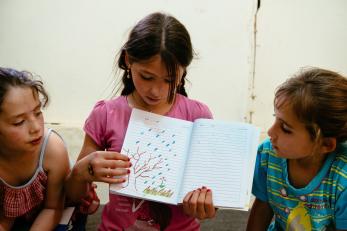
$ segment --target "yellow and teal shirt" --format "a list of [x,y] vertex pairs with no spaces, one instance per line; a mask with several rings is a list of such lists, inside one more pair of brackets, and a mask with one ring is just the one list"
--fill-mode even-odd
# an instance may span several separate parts
[[287,160],[277,156],[275,151],[272,147],[270,140],[268,138],[259,146],[258,151],[254,177],[252,193],[260,200],[269,203],[274,213],[274,220],[267,230],[306,230],[325,230],[331,228],[347,230],[347,144],[339,144],[334,152],[329,154],[324,164],[318,173],[306,187],[302,188],[296,188],[291,185],[288,177]]

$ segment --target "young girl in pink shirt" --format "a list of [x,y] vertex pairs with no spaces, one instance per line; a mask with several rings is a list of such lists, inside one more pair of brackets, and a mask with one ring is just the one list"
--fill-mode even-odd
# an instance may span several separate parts
[[[187,69],[193,58],[193,50],[189,34],[185,27],[175,18],[169,15],[161,13],[153,13],[140,20],[131,31],[128,39],[121,49],[118,60],[118,67],[123,70],[121,96],[108,100],[102,100],[97,103],[87,119],[84,128],[86,134],[83,146],[77,162],[67,180],[67,192],[70,197],[78,202],[91,188],[91,182],[98,181],[108,183],[124,183],[131,168],[131,163],[128,157],[120,153],[132,109],[136,108],[158,114],[190,121],[200,118],[212,118],[212,114],[205,104],[188,98],[185,88]],[[180,206],[176,206],[142,200],[118,195],[110,194],[110,201],[105,205],[99,230],[199,230],[200,225],[196,218],[201,219],[211,218],[215,216],[211,190],[203,186],[187,194]]]

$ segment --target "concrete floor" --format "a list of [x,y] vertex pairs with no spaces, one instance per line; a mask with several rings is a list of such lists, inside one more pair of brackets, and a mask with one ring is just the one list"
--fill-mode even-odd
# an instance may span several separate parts
[[[247,220],[249,212],[233,210],[219,210],[216,217],[212,219],[201,222],[201,230],[204,231],[241,231],[246,229]],[[102,205],[99,209],[95,214],[89,216],[86,228],[87,231],[93,231],[97,230],[97,227],[100,222],[101,218]]]

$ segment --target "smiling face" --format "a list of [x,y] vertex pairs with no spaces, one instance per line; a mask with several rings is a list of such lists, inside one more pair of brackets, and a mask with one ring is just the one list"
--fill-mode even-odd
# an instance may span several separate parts
[[37,92],[33,91],[31,87],[9,87],[9,88],[5,95],[0,112],[0,142],[1,152],[6,153],[11,152],[14,154],[29,151],[34,151],[39,150],[44,131],[44,122],[41,110],[41,104]]
[[275,103],[275,105],[280,105],[279,107],[275,107],[275,120],[273,124],[268,131],[269,136],[272,144],[278,156],[283,158],[292,159],[301,159],[313,156],[318,151],[317,147],[317,143],[312,139],[304,124],[300,121],[294,113],[290,104],[286,102],[280,103],[281,104]]
[[[131,64],[131,72],[133,81],[135,88],[134,94],[137,99],[141,99],[141,104],[149,109],[157,108],[168,104],[169,86],[172,80],[168,74],[165,64],[158,54],[145,62],[135,62]],[[184,71],[183,67],[178,67],[177,75],[179,76],[175,85],[177,87],[181,80]]]

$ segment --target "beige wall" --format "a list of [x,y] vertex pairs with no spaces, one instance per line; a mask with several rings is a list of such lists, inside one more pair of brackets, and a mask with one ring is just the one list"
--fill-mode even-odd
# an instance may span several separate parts
[[[256,0],[220,0],[214,1],[204,0],[196,1],[178,0],[174,1],[162,0],[134,1],[104,0],[62,0],[58,1],[40,0],[0,0],[0,65],[29,70],[41,75],[50,93],[52,102],[45,114],[47,123],[60,123],[59,127],[51,125],[60,132],[66,141],[73,160],[77,157],[84,136],[81,128],[86,117],[97,100],[109,96],[112,88],[111,83],[114,78],[112,71],[115,54],[125,39],[130,28],[141,18],[148,13],[157,10],[169,12],[182,21],[191,33],[193,43],[199,59],[194,60],[189,70],[189,78],[193,84],[188,88],[191,97],[201,100],[209,105],[216,118],[225,120],[250,121],[262,128],[263,137],[273,118],[272,100],[275,87],[300,68],[306,66],[318,66],[335,70],[347,75],[347,22],[347,0],[262,0],[260,9],[256,14]],[[107,185],[99,185],[103,202],[107,201]],[[256,19],[256,41],[253,38],[255,17]]]
[[[83,141],[83,133],[81,129],[85,119],[97,100],[110,96],[114,82],[113,64],[116,53],[124,42],[131,27],[140,19],[150,12],[159,11],[167,12],[175,16],[184,23],[190,33],[197,56],[188,70],[188,78],[192,84],[188,86],[188,92],[191,97],[202,101],[209,105],[216,118],[243,121],[247,114],[248,90],[253,68],[253,51],[254,15],[256,11],[256,0],[222,0],[212,1],[206,0],[192,1],[180,0],[170,1],[156,0],[136,1],[104,0],[100,1],[92,0],[0,0],[0,65],[35,72],[41,76],[51,97],[51,103],[45,112],[45,119],[49,126],[57,130],[66,141],[72,161],[76,159]],[[98,184],[98,190],[103,203],[108,200],[106,184]]]
[[303,67],[312,66],[330,69],[337,71],[347,76],[347,1],[343,0],[275,0],[262,0],[260,9],[257,16],[256,58],[254,91],[255,99],[252,103],[253,117],[253,123],[263,128],[263,131],[270,127],[273,119],[273,97],[275,89],[279,84]]
[[188,88],[190,96],[208,104],[216,117],[231,120],[243,120],[247,109],[248,86],[253,63],[253,22],[255,11],[255,0],[223,0],[211,1],[207,0],[193,1],[179,0],[171,1],[157,0],[135,1],[105,0],[101,1],[91,0],[0,0],[0,65],[29,70],[41,75],[51,96],[52,101],[45,114],[47,123],[58,123],[68,126],[74,125],[81,126],[97,100],[110,96],[114,83],[113,68],[115,55],[125,40],[130,29],[139,20],[150,12],[159,11],[167,12],[175,16],[185,24],[191,35],[194,48],[198,55],[188,70],[188,78],[192,84]]

